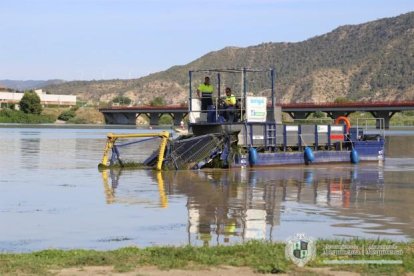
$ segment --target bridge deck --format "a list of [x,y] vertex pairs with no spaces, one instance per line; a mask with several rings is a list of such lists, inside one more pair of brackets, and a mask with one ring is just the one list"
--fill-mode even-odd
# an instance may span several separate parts
[[[282,111],[302,111],[309,110],[313,111],[322,110],[354,110],[352,111],[364,110],[368,111],[369,109],[382,110],[380,109],[389,110],[414,110],[414,101],[410,101],[398,102],[394,101],[392,102],[360,102],[338,103],[294,103],[280,104]],[[102,112],[149,112],[155,112],[159,111],[164,112],[177,112],[175,111],[188,112],[188,106],[184,105],[167,105],[165,106],[140,106],[118,107],[104,108],[98,109]]]
[[[347,116],[351,113],[358,111],[370,112],[376,118],[384,118],[386,128],[389,128],[389,121],[395,113],[408,110],[414,110],[414,101],[405,101],[401,102],[394,101],[390,102],[360,102],[338,103],[296,103],[280,104],[281,111],[289,114],[294,119],[306,119],[310,114],[318,111],[327,113],[329,117],[334,119],[340,116]],[[174,125],[179,125],[181,121],[188,113],[188,106],[182,105],[169,105],[165,106],[140,106],[120,107],[102,108],[98,110],[104,114],[106,123],[111,124],[127,124],[131,125],[135,124],[137,117],[143,114],[150,119],[150,124],[157,125],[160,117],[164,114],[169,114],[174,119]],[[269,109],[272,106],[268,105]]]

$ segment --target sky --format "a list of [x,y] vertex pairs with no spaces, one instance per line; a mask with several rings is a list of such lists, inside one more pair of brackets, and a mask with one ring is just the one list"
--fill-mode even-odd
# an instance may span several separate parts
[[414,0],[192,0],[0,0],[0,79],[31,80],[61,79],[65,80],[120,79],[136,78],[164,70],[176,65],[184,65],[212,51],[220,50],[228,46],[243,47],[256,45],[266,42],[297,42],[329,32],[340,26],[358,24],[378,19],[397,16],[414,10]]

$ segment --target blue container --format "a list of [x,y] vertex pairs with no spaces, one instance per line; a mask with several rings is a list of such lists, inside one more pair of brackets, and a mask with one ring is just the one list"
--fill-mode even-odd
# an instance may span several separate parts
[[250,149],[249,147],[249,160],[250,166],[254,166],[256,164],[258,156],[257,155],[257,150],[255,148],[251,147]]
[[216,110],[214,105],[209,105],[207,108],[207,122],[210,123],[216,123],[217,120],[216,115]]
[[313,162],[315,158],[314,159],[314,155],[312,149],[308,147],[305,147],[304,153],[305,163],[307,164]]
[[353,148],[350,155],[351,163],[354,164],[358,164],[360,160],[359,157],[358,152],[354,149]]

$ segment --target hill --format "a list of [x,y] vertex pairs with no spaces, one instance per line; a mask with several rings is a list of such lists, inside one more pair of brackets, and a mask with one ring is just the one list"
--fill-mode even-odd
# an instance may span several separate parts
[[[188,70],[193,69],[226,68],[275,68],[277,72],[277,80],[276,84],[279,100],[283,102],[331,102],[340,97],[356,101],[414,100],[414,12],[395,17],[382,19],[362,24],[342,26],[326,34],[296,43],[263,43],[259,45],[244,48],[228,47],[208,54],[186,65],[173,67],[168,70],[137,79],[129,80],[79,81],[47,86],[46,90],[52,93],[63,94],[75,94],[81,99],[93,101],[107,101],[118,95],[128,96],[136,103],[147,103],[155,97],[163,97],[167,103],[180,103],[186,101],[188,90]],[[263,83],[257,83],[257,89],[263,88]],[[201,77],[196,81],[201,81]]]
[[7,80],[0,80],[0,87],[4,87],[15,90],[22,91],[26,90],[43,88],[43,87],[54,84],[60,84],[65,82],[62,80],[45,80],[47,81],[39,80],[29,80],[25,81],[17,80],[11,80],[5,79]]

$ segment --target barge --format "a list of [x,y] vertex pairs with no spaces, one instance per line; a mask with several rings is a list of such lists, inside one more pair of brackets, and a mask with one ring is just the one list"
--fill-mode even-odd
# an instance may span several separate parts
[[[130,152],[127,159],[120,150],[158,137],[157,147],[145,158],[139,164],[159,170],[170,170],[216,168],[234,168],[260,166],[274,166],[329,163],[353,163],[384,160],[385,133],[383,119],[371,119],[379,121],[373,123],[376,128],[374,132],[358,122],[356,126],[351,126],[350,121],[345,116],[339,116],[331,123],[308,123],[304,124],[282,123],[281,110],[277,105],[275,89],[275,73],[274,69],[259,70],[242,68],[244,69],[233,69],[195,70],[189,72],[188,123],[188,134],[172,139],[169,132],[137,134],[109,134],[100,168],[117,165],[123,166],[137,156]],[[202,99],[197,94],[193,85],[194,76],[202,77],[207,76],[215,81],[214,90],[217,94],[206,109],[202,109]],[[221,94],[224,84],[233,83],[233,97],[237,99],[236,104],[230,107],[225,105]],[[226,116],[230,111],[232,116]]]

